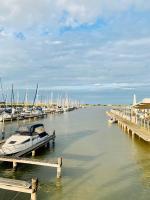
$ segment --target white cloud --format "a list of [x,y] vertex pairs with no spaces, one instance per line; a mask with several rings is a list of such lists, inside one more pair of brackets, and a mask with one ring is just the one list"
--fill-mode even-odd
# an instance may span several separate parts
[[[86,23],[94,23],[98,17],[107,17],[115,13],[119,13],[126,10],[131,7],[135,8],[137,10],[150,10],[150,2],[145,0],[105,0],[47,0],[0,0],[0,24],[6,26],[13,28],[11,29],[20,28],[30,28],[33,26],[43,25],[48,24],[56,26],[64,24],[65,25],[75,26],[79,24]],[[68,13],[65,15],[64,17],[64,13]],[[62,23],[62,18],[64,19]]]
[[[110,85],[99,86],[93,88],[119,88],[118,83],[127,82],[131,83],[143,80],[148,81],[149,77],[148,71],[150,68],[149,54],[150,50],[150,38],[138,35],[140,30],[144,30],[147,25],[140,23],[140,27],[130,17],[131,25],[135,25],[130,33],[128,30],[128,23],[123,24],[123,19],[118,17],[113,19],[103,28],[99,30],[85,31],[68,31],[61,35],[55,30],[56,27],[60,28],[64,25],[76,26],[85,23],[93,24],[98,17],[106,17],[112,14],[121,12],[133,5],[138,9],[146,9],[139,4],[144,1],[119,0],[91,0],[54,0],[0,0],[0,27],[4,27],[0,33],[0,64],[1,76],[18,81],[20,86],[22,81],[28,79],[29,84],[34,85],[36,81],[40,81],[43,85],[64,86],[70,85],[70,89],[74,85],[82,85],[86,88],[93,87],[96,81],[100,84],[108,82]],[[23,29],[26,39],[22,40],[15,38],[14,32]],[[125,89],[131,89],[130,85],[120,86]],[[109,83],[118,81],[117,85]],[[127,19],[124,13],[124,19]],[[44,29],[46,33],[41,32]],[[87,83],[88,87],[85,86]]]

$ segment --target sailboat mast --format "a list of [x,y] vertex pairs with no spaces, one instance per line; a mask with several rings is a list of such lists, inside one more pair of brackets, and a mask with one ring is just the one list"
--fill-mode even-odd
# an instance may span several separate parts
[[32,109],[34,107],[37,96],[38,92],[38,85],[37,83],[35,94],[33,101]]

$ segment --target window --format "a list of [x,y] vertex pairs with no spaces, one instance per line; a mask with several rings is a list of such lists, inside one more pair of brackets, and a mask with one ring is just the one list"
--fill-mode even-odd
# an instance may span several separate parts
[[29,139],[25,140],[25,141],[20,144],[22,144],[26,143],[30,141],[30,139]]
[[44,137],[48,135],[46,132],[44,132],[40,134],[39,135],[40,138]]
[[9,144],[13,144],[17,142],[15,141],[10,141]]

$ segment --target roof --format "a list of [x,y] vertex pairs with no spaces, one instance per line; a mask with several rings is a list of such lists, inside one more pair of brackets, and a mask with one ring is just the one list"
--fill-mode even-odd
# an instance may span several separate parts
[[35,130],[36,129],[39,127],[44,127],[44,125],[42,124],[33,124],[35,125],[23,126],[19,127],[19,128],[16,132],[25,135],[23,134],[28,135],[32,135],[32,134]]
[[145,98],[140,102],[139,102],[136,104],[132,106],[132,108],[141,109],[150,109],[150,98]]

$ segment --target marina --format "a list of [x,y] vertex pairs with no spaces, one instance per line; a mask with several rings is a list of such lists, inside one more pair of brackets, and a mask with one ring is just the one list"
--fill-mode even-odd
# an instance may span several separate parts
[[[32,96],[29,100],[28,90],[25,91],[25,94],[22,94],[22,98],[19,98],[19,93],[15,91],[13,84],[12,83],[11,89],[7,94],[6,90],[4,93],[3,83],[2,85],[2,80],[0,77],[0,88],[2,97],[2,101],[0,103],[0,122],[4,123],[7,122],[11,122],[17,120],[17,121],[22,120],[28,120],[40,118],[47,117],[48,114],[61,114],[65,112],[69,112],[82,107],[79,100],[73,100],[68,97],[68,95],[58,95],[57,99],[53,99],[53,93],[46,93],[47,97],[42,98],[42,96],[41,95],[41,100],[39,100],[39,86],[37,83],[35,91],[31,94]],[[10,93],[10,98],[8,98],[8,93]]]
[[[47,131],[56,129],[56,139],[54,148],[47,149],[44,148],[37,152],[35,157],[30,157],[30,155],[22,156],[16,160],[19,166],[16,171],[12,170],[12,166],[13,160],[8,160],[14,158],[7,157],[8,161],[5,162],[1,161],[0,170],[0,177],[26,181],[31,183],[32,177],[38,177],[39,180],[37,193],[37,199],[49,200],[50,199],[54,200],[59,199],[65,200],[70,199],[76,200],[85,199],[90,200],[94,194],[97,200],[102,199],[110,200],[113,199],[131,199],[135,198],[139,200],[143,198],[147,200],[149,197],[149,168],[150,164],[149,159],[150,147],[136,137],[130,137],[131,134],[122,134],[122,129],[120,129],[114,124],[107,123],[107,119],[106,112],[109,111],[109,107],[90,107],[88,108],[75,110],[74,112],[68,112],[63,115],[50,115],[46,118],[41,118],[39,122],[44,124]],[[17,195],[16,200],[20,199],[25,200],[30,199],[30,195],[25,193],[20,193],[7,190],[0,190],[0,193],[2,200],[8,200],[12,199]],[[9,137],[9,133],[17,127],[17,120],[11,123],[5,124],[6,137]],[[56,178],[56,173],[57,169],[56,165],[61,163],[61,156],[63,159],[62,178]],[[43,166],[38,164],[38,162],[49,165],[49,163],[55,165],[55,167]],[[33,162],[33,165],[27,162]],[[72,189],[76,187],[76,191]],[[18,123],[23,123],[23,120]],[[132,194],[129,192],[132,190]]]
[[126,200],[150,200],[150,194],[150,82],[149,77],[150,65],[150,28],[149,24],[150,18],[150,2],[141,0],[96,0],[92,1],[88,0],[0,0],[0,200]]

